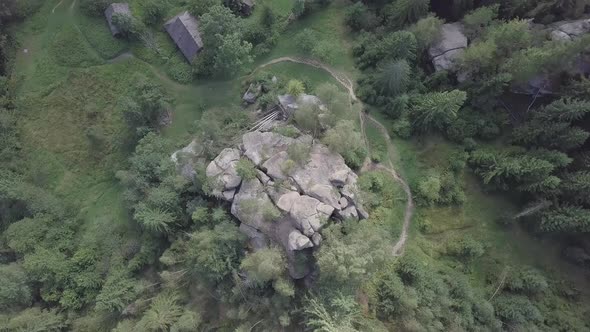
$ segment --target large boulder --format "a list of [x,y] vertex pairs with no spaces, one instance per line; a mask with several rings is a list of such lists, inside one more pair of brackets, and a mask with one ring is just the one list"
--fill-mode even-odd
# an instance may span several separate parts
[[206,167],[206,176],[214,179],[215,183],[212,194],[216,197],[231,201],[236,188],[240,185],[242,181],[241,177],[237,173],[236,166],[241,157],[241,154],[239,150],[230,148],[226,148]]
[[[206,175],[216,181],[215,195],[231,202],[231,213],[241,222],[240,230],[249,237],[251,250],[257,250],[272,243],[282,246],[287,257],[289,274],[295,279],[303,278],[311,272],[312,251],[322,243],[321,231],[330,219],[358,219],[368,217],[357,197],[357,175],[347,166],[341,156],[332,152],[325,146],[313,141],[312,136],[302,135],[297,138],[286,137],[274,132],[262,132],[257,131],[244,134],[241,149],[225,149],[207,166]],[[248,180],[242,179],[237,174],[236,165],[240,158],[248,158],[256,167],[256,177]],[[294,152],[289,148],[296,144],[302,144],[310,149],[297,150],[297,158],[288,154]],[[308,156],[301,156],[302,151],[310,151]],[[301,265],[302,260],[310,263]],[[291,157],[299,161],[294,162]]]
[[463,54],[464,50],[468,45],[468,40],[463,31],[463,26],[459,23],[442,24],[439,39],[429,48],[429,54],[436,71],[445,70],[454,71],[456,67],[456,60]]
[[568,21],[563,21],[557,22],[551,25],[550,38],[553,40],[570,41],[590,32],[590,19],[580,19],[582,20]]

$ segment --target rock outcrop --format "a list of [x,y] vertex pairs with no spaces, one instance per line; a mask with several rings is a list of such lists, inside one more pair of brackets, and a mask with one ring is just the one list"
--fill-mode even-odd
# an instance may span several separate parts
[[550,27],[551,27],[550,38],[553,40],[571,41],[581,36],[590,32],[590,19],[580,19],[582,20],[568,21],[562,21],[553,23]]
[[468,40],[463,31],[463,26],[459,23],[448,23],[442,25],[438,41],[429,49],[429,53],[436,71],[445,70],[454,71],[456,67],[456,60],[463,54],[464,50],[468,45]]
[[[310,256],[313,249],[321,244],[321,230],[332,219],[358,219],[367,217],[357,194],[357,175],[347,166],[341,156],[332,152],[325,146],[313,141],[312,136],[302,135],[297,138],[288,137],[272,132],[257,132],[244,133],[240,149],[231,148],[225,149],[207,166],[206,174],[215,184],[212,194],[231,203],[231,212],[241,223],[240,230],[250,238],[252,250],[257,250],[275,242],[284,248],[289,264],[289,274],[295,279],[303,278],[311,272],[311,266],[299,263]],[[242,180],[235,167],[241,158],[248,158],[256,166],[256,177]],[[295,146],[299,149],[297,153],[293,152]]]

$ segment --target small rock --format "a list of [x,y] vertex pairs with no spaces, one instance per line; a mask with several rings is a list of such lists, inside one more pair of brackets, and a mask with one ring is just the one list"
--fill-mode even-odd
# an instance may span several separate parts
[[313,243],[315,246],[319,246],[322,240],[322,237],[320,233],[314,233],[311,239]]
[[349,205],[348,201],[349,200],[345,198],[347,197],[341,197],[339,201],[340,209],[344,209]]
[[294,251],[308,248],[313,247],[313,244],[308,237],[303,235],[302,233],[297,230],[293,230],[289,235],[289,249]]
[[339,211],[339,215],[345,220],[351,219],[356,220],[360,219],[359,218],[359,216],[357,210],[354,206],[350,206],[340,212]]

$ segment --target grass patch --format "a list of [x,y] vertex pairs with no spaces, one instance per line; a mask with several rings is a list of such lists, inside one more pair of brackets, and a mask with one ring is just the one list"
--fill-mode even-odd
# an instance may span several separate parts
[[314,30],[316,32],[318,44],[323,42],[330,43],[337,49],[330,64],[337,68],[355,76],[356,71],[353,60],[350,33],[345,26],[344,21],[344,15],[348,2],[337,0],[325,8],[318,9],[309,15],[291,23],[282,34],[275,48],[266,56],[258,59],[257,63],[262,63],[270,59],[288,55],[293,56],[306,56],[306,54],[296,45],[294,41],[297,34],[307,28]]
[[64,24],[53,37],[49,52],[59,65],[69,67],[88,67],[94,65],[100,64],[104,61],[90,48],[81,32],[77,26],[69,24]]
[[111,59],[124,52],[127,48],[127,43],[125,40],[113,37],[105,19],[101,17],[99,18],[90,17],[83,15],[77,15],[76,18],[81,31],[88,42],[92,47],[103,59],[107,60]]

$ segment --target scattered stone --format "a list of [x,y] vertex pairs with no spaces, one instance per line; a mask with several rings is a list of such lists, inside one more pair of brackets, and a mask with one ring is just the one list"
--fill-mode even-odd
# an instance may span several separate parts
[[312,241],[315,246],[319,246],[321,244],[322,238],[321,234],[318,232],[319,233],[315,233],[312,237]]
[[251,83],[248,89],[243,96],[243,101],[249,104],[254,104],[259,96],[260,96],[262,90],[262,86],[258,84],[258,85],[253,84],[255,83]]

